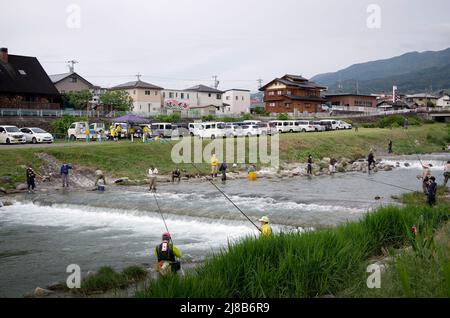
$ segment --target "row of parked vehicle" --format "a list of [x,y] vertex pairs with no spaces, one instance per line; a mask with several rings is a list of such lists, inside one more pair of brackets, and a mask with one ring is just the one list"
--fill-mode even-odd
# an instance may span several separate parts
[[33,144],[42,143],[53,143],[54,139],[52,135],[44,130],[40,128],[34,127],[25,127],[20,129],[15,126],[6,126],[0,126],[0,144],[14,144],[35,143]]

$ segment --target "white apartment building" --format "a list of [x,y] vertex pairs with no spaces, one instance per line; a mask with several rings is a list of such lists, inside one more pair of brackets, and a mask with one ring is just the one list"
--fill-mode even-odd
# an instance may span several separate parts
[[223,113],[233,115],[239,115],[243,113],[250,113],[250,108],[251,102],[250,91],[241,89],[231,89],[224,92],[222,96],[222,101],[224,105],[223,109]]
[[436,104],[437,107],[450,107],[450,96],[447,94],[443,94],[437,99]]

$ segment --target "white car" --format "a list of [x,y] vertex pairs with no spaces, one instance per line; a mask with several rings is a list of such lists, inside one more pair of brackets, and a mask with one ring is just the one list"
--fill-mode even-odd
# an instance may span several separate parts
[[201,123],[189,123],[188,127],[189,131],[189,134],[192,136],[197,136],[200,128],[201,127]]
[[199,129],[198,134],[199,138],[209,138],[213,139],[223,137],[225,137],[225,132],[226,132],[225,128],[225,124],[222,122],[204,122],[206,123],[202,123]]
[[313,126],[314,127],[316,132],[319,132],[326,131],[326,126],[322,125],[321,125],[319,121],[309,121],[309,124]]
[[30,128],[26,127],[25,128],[21,128],[20,130],[24,135],[26,139],[26,142],[29,142],[34,144],[41,143],[53,143],[54,139],[52,135],[49,133],[45,131],[40,128],[34,127]]
[[338,121],[339,130],[340,129],[352,129],[352,125],[347,123],[343,121]]
[[243,135],[249,137],[256,136],[260,136],[262,133],[261,128],[257,125],[243,125],[245,126],[241,126],[242,132]]
[[296,131],[303,132],[309,132],[316,131],[316,128],[308,121],[296,121],[296,125],[298,125],[298,130]]
[[331,130],[335,130],[339,129],[339,125],[338,121],[334,120],[321,120],[321,121],[324,125],[328,125],[331,129]]
[[242,125],[240,125],[237,123],[226,123],[224,127],[225,131],[225,137],[229,138],[238,137],[244,136],[244,133],[242,129]]
[[0,143],[9,144],[13,144],[13,143],[17,144],[21,144],[26,143],[26,139],[23,133],[15,126],[0,126]]

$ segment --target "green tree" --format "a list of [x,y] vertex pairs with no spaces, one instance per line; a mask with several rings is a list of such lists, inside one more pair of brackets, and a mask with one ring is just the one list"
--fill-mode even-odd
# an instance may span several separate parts
[[92,98],[93,97],[92,93],[88,90],[83,90],[81,91],[68,92],[62,95],[62,97],[64,106],[67,108],[82,109],[86,109],[88,105],[88,103]]
[[280,120],[288,120],[290,119],[288,114],[286,113],[281,113],[277,115],[277,119]]
[[113,109],[119,111],[128,111],[132,110],[133,100],[127,91],[121,90],[116,90],[112,91],[108,91],[100,97],[100,103],[104,105],[107,105],[112,106]]
[[88,118],[83,116],[81,117],[76,117],[69,115],[68,115],[61,116],[63,117],[52,122],[52,124],[53,132],[57,134],[66,135],[69,127],[72,123],[77,122],[87,122]]

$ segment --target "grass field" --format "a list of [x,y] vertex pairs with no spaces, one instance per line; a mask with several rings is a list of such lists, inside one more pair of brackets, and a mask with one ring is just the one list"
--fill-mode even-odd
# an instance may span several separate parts
[[[31,163],[38,171],[42,162],[33,155],[39,152],[47,153],[62,161],[66,160],[76,166],[87,166],[100,169],[116,177],[129,177],[133,179],[143,179],[150,165],[155,165],[162,174],[169,173],[175,166],[171,159],[171,151],[175,142],[143,144],[139,142],[122,141],[117,143],[107,142],[100,144],[93,143],[88,145],[82,142],[52,147],[17,149],[13,146],[0,148],[0,176],[11,176],[14,184],[25,180],[25,165]],[[369,149],[374,148],[377,155],[386,153],[388,139],[393,139],[394,153],[399,154],[425,153],[441,150],[444,145],[450,143],[450,127],[445,124],[429,124],[415,127],[405,130],[400,128],[390,129],[368,128],[360,128],[358,132],[353,131],[338,131],[318,133],[282,134],[280,138],[280,162],[304,162],[310,153],[316,160],[325,157],[329,157],[354,159],[366,157]],[[194,173],[198,172],[189,164],[180,164],[179,167],[187,173]],[[199,164],[200,169],[207,174],[209,170],[209,164]],[[204,140],[204,146],[211,141]]]

